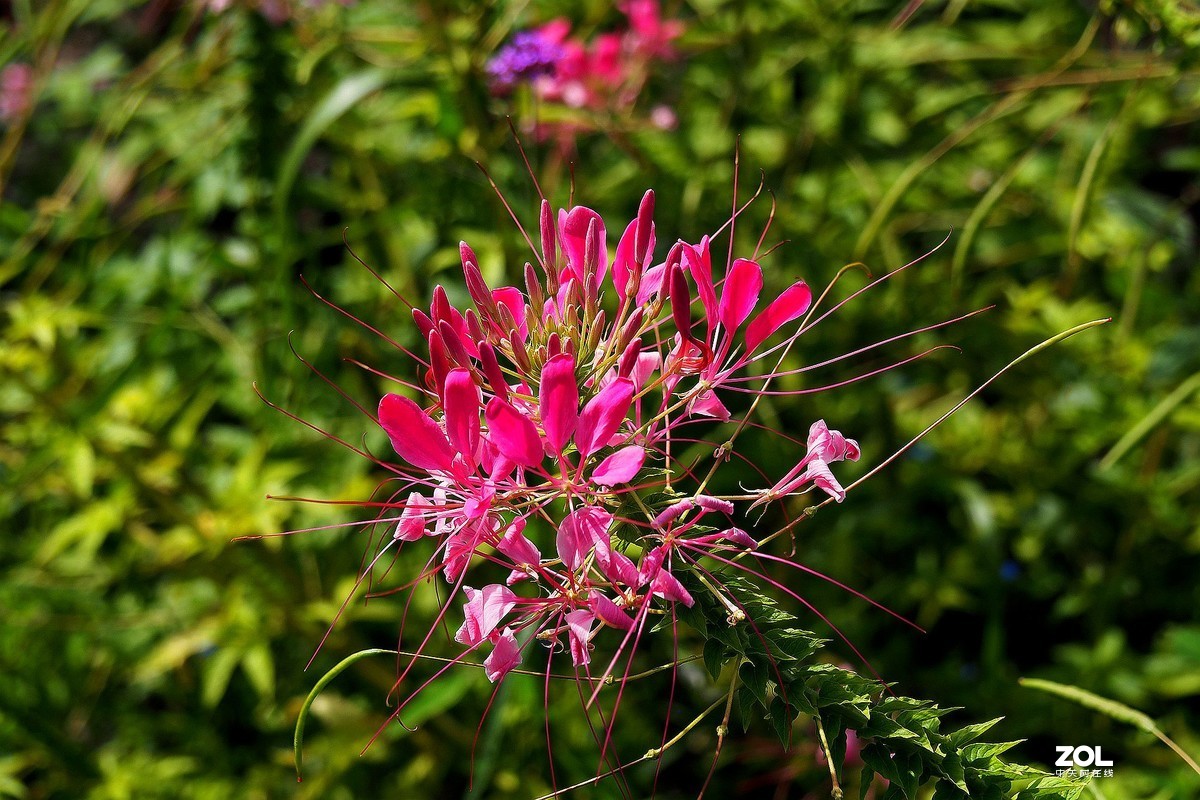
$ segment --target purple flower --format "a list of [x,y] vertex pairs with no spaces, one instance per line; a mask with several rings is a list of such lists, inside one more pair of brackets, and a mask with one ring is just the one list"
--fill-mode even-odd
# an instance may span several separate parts
[[525,31],[516,34],[491,60],[487,66],[487,71],[494,87],[501,91],[509,91],[519,82],[532,80],[553,73],[556,65],[563,55],[563,49],[556,43],[545,37],[538,31]]

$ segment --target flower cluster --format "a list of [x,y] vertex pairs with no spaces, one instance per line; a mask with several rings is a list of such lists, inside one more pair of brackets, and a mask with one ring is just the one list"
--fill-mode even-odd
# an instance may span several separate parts
[[[387,503],[395,543],[434,542],[427,576],[438,570],[463,602],[463,621],[455,637],[469,653],[484,648],[487,677],[495,683],[520,663],[523,650],[534,640],[567,649],[574,667],[588,669],[595,638],[611,633],[615,654],[602,674],[608,676],[622,653],[632,653],[652,616],[694,601],[680,574],[690,569],[714,593],[699,558],[730,562],[757,542],[734,522],[736,500],[761,503],[817,488],[840,502],[846,494],[829,466],[860,455],[856,443],[817,420],[809,431],[806,455],[769,490],[731,497],[714,495],[671,451],[689,424],[731,420],[722,395],[747,380],[746,367],[768,356],[780,358],[804,328],[790,325],[811,309],[812,291],[800,280],[766,303],[762,268],[754,259],[733,259],[722,278],[714,273],[710,238],[674,243],[656,264],[652,192],[648,192],[610,254],[606,224],[597,212],[579,205],[554,215],[548,202],[541,204],[539,262],[524,265],[524,286],[489,287],[468,244],[459,247],[471,308],[457,309],[439,285],[428,310],[412,311],[427,349],[418,356],[424,382],[381,398],[377,418],[402,463],[389,464],[396,484]],[[508,573],[505,582],[474,588],[471,576],[496,565]],[[791,328],[781,342],[768,345],[785,326]]]
[[[619,5],[629,25],[622,31],[599,34],[591,42],[571,37],[571,23],[560,18],[535,29],[518,33],[488,62],[487,71],[493,91],[501,95],[509,94],[520,85],[528,85],[540,102],[558,104],[568,108],[617,113],[627,112],[634,106],[654,63],[675,57],[674,43],[683,30],[682,22],[662,19],[657,0],[630,0]],[[669,107],[660,105],[651,112],[651,121],[659,127],[674,127],[674,115]]]

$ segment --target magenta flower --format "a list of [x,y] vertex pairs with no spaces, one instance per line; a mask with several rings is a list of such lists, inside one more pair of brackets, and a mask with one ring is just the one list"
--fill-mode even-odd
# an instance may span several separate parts
[[[556,104],[566,109],[578,110],[572,119],[536,123],[531,129],[538,138],[557,137],[565,150],[569,148],[576,132],[595,128],[605,116],[627,116],[633,109],[651,74],[661,62],[676,58],[675,43],[685,28],[679,20],[663,20],[658,0],[633,0],[617,5],[626,17],[626,28],[599,34],[588,40],[571,36],[571,24],[561,17],[535,29],[518,32],[488,62],[486,70],[493,93],[505,97],[524,85],[543,104]],[[674,110],[660,102],[650,113],[648,123],[663,130],[675,127]]]
[[[443,625],[457,623],[458,655],[441,669],[471,662],[496,684],[515,671],[577,679],[588,712],[604,686],[618,686],[597,740],[603,764],[625,685],[644,637],[677,633],[680,616],[715,603],[730,625],[747,624],[761,638],[757,623],[730,588],[731,575],[791,597],[828,623],[818,610],[776,573],[776,567],[826,580],[876,605],[856,591],[762,546],[808,513],[763,536],[754,528],[770,508],[791,509],[799,496],[811,493],[806,510],[844,500],[855,484],[844,485],[834,472],[861,456],[859,444],[817,418],[802,442],[776,431],[781,448],[804,447],[775,478],[735,446],[764,396],[813,393],[889,369],[905,361],[839,382],[787,390],[774,388],[779,378],[816,370],[910,335],[905,333],[828,360],[787,368],[787,359],[800,338],[837,308],[818,314],[812,291],[799,279],[772,296],[757,251],[714,265],[712,237],[674,241],[658,255],[653,193],[647,191],[634,218],[618,229],[584,205],[556,211],[543,199],[532,261],[524,265],[522,286],[489,287],[468,244],[459,245],[468,304],[456,307],[443,287],[435,287],[429,306],[411,310],[422,343],[414,351],[392,342],[411,362],[417,380],[398,379],[377,405],[374,421],[385,433],[395,456],[376,459],[388,473],[372,524],[386,526],[358,583],[376,580],[375,567],[386,554],[417,552],[425,566],[399,588],[410,592],[419,581],[437,581],[442,604],[429,630],[414,634],[401,623],[401,642],[412,659],[400,668],[395,687],[408,689],[391,714],[396,719],[427,684],[411,687],[410,675]],[[712,488],[720,466],[736,456],[761,475],[762,483],[733,494]],[[647,4],[630,3],[646,38],[670,42]],[[623,231],[611,251],[607,230]]]

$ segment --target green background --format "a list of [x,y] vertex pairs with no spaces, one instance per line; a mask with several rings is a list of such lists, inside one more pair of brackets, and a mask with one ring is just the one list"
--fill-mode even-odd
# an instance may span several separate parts
[[[394,646],[401,602],[352,603],[309,671],[302,669],[352,586],[365,543],[352,529],[238,543],[231,538],[347,521],[346,508],[264,499],[267,494],[363,500],[379,480],[365,461],[263,403],[253,390],[306,421],[381,452],[385,439],[310,366],[369,407],[386,385],[352,359],[395,373],[409,368],[399,352],[304,287],[403,343],[415,341],[407,310],[352,258],[349,248],[420,305],[439,281],[462,298],[456,244],[469,240],[492,284],[517,280],[525,246],[475,161],[482,162],[528,225],[537,201],[504,116],[526,131],[534,106],[490,95],[483,67],[512,32],[566,13],[583,37],[620,27],[624,18],[608,4],[373,2],[300,6],[280,25],[243,4],[217,15],[185,1],[16,0],[0,20],[0,62],[33,65],[35,105],[0,128],[0,796],[35,798],[466,796],[471,745],[490,687],[476,670],[453,670],[424,694],[405,722],[357,755],[387,714],[390,659],[359,662],[313,706],[302,785],[291,772],[291,731],[301,702],[322,672],[356,649]],[[743,198],[762,180],[777,204],[767,243],[790,240],[763,262],[774,291],[800,277],[821,288],[848,262],[863,261],[877,276],[949,240],[923,263],[845,307],[801,341],[797,363],[810,363],[987,305],[989,313],[889,348],[893,361],[941,343],[959,347],[845,389],[763,404],[767,422],[793,434],[820,417],[862,443],[863,462],[839,473],[849,480],[879,462],[1021,351],[1058,331],[1101,316],[1115,319],[1016,368],[888,469],[798,530],[796,558],[865,591],[929,629],[922,637],[817,580],[795,582],[904,693],[962,707],[959,724],[1004,715],[995,739],[1028,739],[1013,756],[1049,766],[1057,744],[1101,745],[1117,774],[1096,784],[1095,798],[1185,798],[1200,795],[1200,778],[1155,739],[1101,715],[1016,685],[1022,675],[1074,684],[1145,710],[1190,753],[1200,748],[1200,305],[1196,229],[1200,213],[1200,13],[1191,2],[912,2],[696,1],[665,6],[686,25],[676,60],[657,66],[632,113],[557,113],[582,126],[571,151],[522,135],[544,190],[565,205],[573,161],[576,199],[623,227],[646,187],[657,191],[659,240],[698,239],[728,218],[735,138],[740,135]],[[515,677],[481,730],[474,796],[525,798],[549,789],[540,683]],[[808,728],[785,753],[765,726],[737,727],[722,756],[710,796],[827,797],[827,778]],[[666,756],[659,797],[694,797],[712,755],[708,724]],[[559,776],[587,777],[596,761],[572,695],[552,705]],[[617,733],[622,754],[637,756],[660,739],[662,687],[649,686]],[[739,251],[752,250],[773,204],[765,194],[738,224]],[[701,680],[682,689],[674,714],[686,722],[719,691]],[[773,475],[797,457],[761,436],[746,453]],[[811,377],[832,382],[889,363],[882,353]],[[674,108],[679,127],[664,132],[646,121],[655,104]],[[430,619],[438,598],[419,593],[413,619]],[[832,644],[821,658],[854,664],[848,648]],[[866,281],[852,272],[833,290],[843,296]]]

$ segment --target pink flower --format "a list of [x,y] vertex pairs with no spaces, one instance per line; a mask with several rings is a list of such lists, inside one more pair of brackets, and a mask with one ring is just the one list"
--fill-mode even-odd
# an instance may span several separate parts
[[0,122],[6,122],[26,114],[30,109],[32,102],[34,71],[27,63],[10,63],[0,73]]

